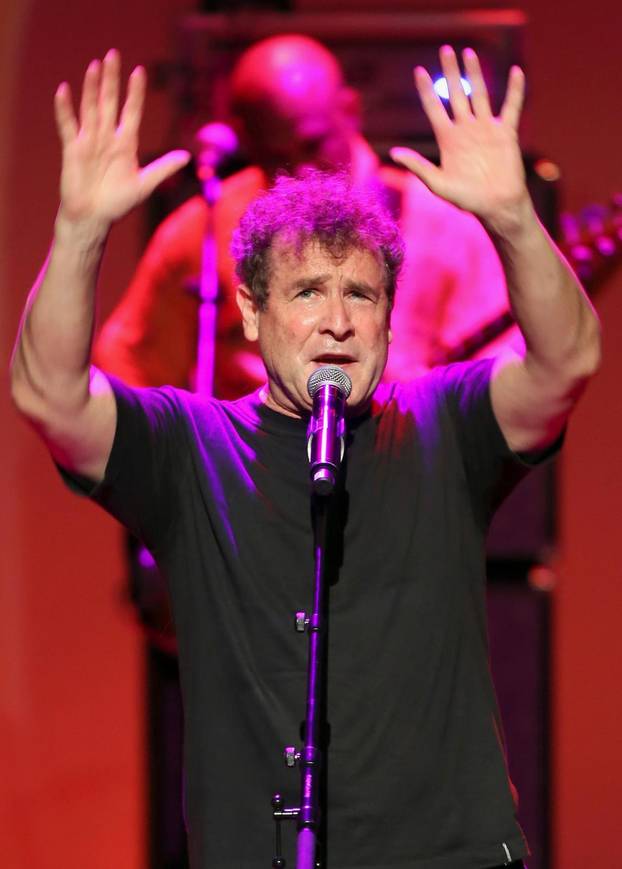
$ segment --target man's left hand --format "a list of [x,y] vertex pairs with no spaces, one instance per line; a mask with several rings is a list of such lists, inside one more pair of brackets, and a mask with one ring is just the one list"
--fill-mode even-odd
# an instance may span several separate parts
[[429,72],[422,67],[416,67],[414,72],[415,82],[424,110],[432,126],[440,151],[440,167],[436,166],[411,149],[399,147],[391,150],[391,157],[412,171],[436,194],[459,207],[476,215],[491,228],[502,232],[505,227],[512,228],[517,216],[529,202],[518,135],[518,128],[525,88],[524,74],[519,67],[512,67],[502,108],[498,116],[493,116],[488,94],[477,55],[472,49],[465,49],[462,55],[466,74],[472,89],[470,98],[466,96],[460,77],[460,70],[454,49],[443,45],[439,54],[443,73],[447,82],[453,120],[435,91]]

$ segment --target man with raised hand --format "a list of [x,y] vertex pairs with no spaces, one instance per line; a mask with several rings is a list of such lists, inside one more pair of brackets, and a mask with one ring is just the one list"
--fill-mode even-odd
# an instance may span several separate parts
[[501,115],[493,118],[477,58],[467,49],[463,59],[474,90],[470,103],[462,92],[456,56],[445,46],[440,59],[449,87],[453,121],[437,99],[426,71],[416,70],[416,85],[439,142],[440,169],[401,148],[394,153],[435,192],[481,219],[502,257],[512,306],[526,342],[525,356],[442,367],[408,384],[380,385],[390,340],[390,316],[402,252],[395,224],[379,202],[341,176],[310,174],[301,179],[283,178],[244,214],[234,244],[245,338],[259,345],[268,381],[259,391],[233,402],[205,398],[172,388],[136,390],[89,368],[96,274],[110,225],[187,158],[177,153],[142,171],[135,160],[145,74],[134,71],[117,127],[119,61],[114,52],[87,70],[78,124],[65,85],[57,93],[57,120],[63,147],[61,202],[52,250],[27,306],[12,366],[13,395],[19,408],[39,430],[64,473],[143,539],[170,583],[177,631],[185,718],[186,800],[191,865],[197,869],[264,868],[273,848],[269,796],[278,789],[290,804],[297,802],[297,778],[283,767],[279,749],[296,741],[304,703],[306,653],[291,625],[291,614],[310,601],[313,567],[306,434],[311,404],[306,385],[310,374],[325,364],[340,364],[353,382],[347,405],[347,447],[339,485],[331,503],[329,672],[325,865],[337,869],[479,869],[521,864],[528,850],[517,823],[488,663],[484,591],[484,539],[491,513],[502,495],[529,465],[554,451],[580,392],[600,361],[599,324],[579,284],[537,221],[526,190],[517,135],[524,85],[521,70],[513,69]]
[[138,137],[146,89],[146,73],[140,66],[130,75],[125,103],[119,117],[120,59],[117,51],[110,51],[101,63],[93,60],[85,73],[78,119],[74,113],[69,85],[62,82],[55,95],[55,118],[63,153],[60,186],[60,205],[54,228],[54,238],[49,254],[28,301],[13,360],[14,400],[41,433],[56,461],[95,480],[102,479],[114,435],[116,414],[114,396],[106,378],[90,365],[92,335],[94,326],[96,280],[107,237],[113,223],[146,199],[156,186],[187,163],[191,155],[184,151],[172,152],[141,169],[137,159]]
[[519,67],[512,68],[504,103],[499,116],[494,118],[477,56],[471,48],[463,51],[463,62],[473,90],[469,100],[461,86],[458,62],[452,48],[444,46],[440,54],[444,73],[448,81],[452,120],[435,92],[428,72],[420,66],[415,69],[415,82],[425,111],[437,140],[441,157],[440,169],[409,149],[395,148],[391,155],[415,173],[434,193],[479,217],[500,255],[506,278],[510,303],[526,344],[525,355],[500,363],[491,384],[494,411],[508,444],[516,452],[537,449],[548,444],[560,434],[587,376],[596,370],[600,357],[600,332],[596,316],[577,281],[537,219],[527,188],[518,138],[518,129],[524,94],[524,76]]
[[[100,332],[95,347],[95,364],[135,386],[157,386],[166,384],[188,388],[193,385],[198,343],[198,297],[188,288],[202,270],[202,239],[209,228],[215,237],[219,292],[214,352],[214,396],[234,399],[260,385],[264,369],[256,347],[245,339],[237,311],[235,265],[229,251],[233,231],[250,202],[271,184],[280,170],[295,174],[305,167],[348,172],[355,183],[385,197],[399,223],[407,247],[393,321],[394,336],[385,379],[405,380],[430,367],[439,351],[456,344],[506,309],[506,293],[501,266],[487,235],[473,217],[431,194],[419,180],[396,166],[382,165],[361,132],[360,96],[346,81],[335,56],[322,44],[304,35],[290,34],[266,38],[250,46],[235,64],[230,83],[232,120],[250,165],[222,182],[220,199],[212,208],[197,194],[175,210],[156,230],[138,264],[132,280]],[[515,336],[512,332],[494,346],[505,345]]]

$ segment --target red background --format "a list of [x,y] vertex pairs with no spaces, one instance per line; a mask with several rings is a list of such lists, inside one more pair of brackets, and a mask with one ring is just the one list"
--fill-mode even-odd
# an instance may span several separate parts
[[[85,64],[113,44],[122,50],[126,67],[164,59],[173,53],[174,21],[195,4],[181,0],[109,0],[100,6],[69,0],[61,4],[40,0],[5,0],[0,12],[0,348],[2,352],[0,542],[0,863],[10,869],[137,868],[143,865],[142,674],[139,635],[123,597],[120,534],[111,519],[65,492],[41,445],[13,411],[7,396],[6,368],[21,307],[48,245],[56,205],[59,152],[52,121],[52,93],[64,77],[77,89]],[[620,378],[622,374],[622,270],[611,278],[597,302],[606,333],[604,367],[575,415],[564,454],[560,496],[562,535],[556,562],[559,580],[554,596],[555,632],[553,641],[554,867],[563,869],[615,864],[621,799],[618,777],[622,766],[619,615],[622,611],[619,498],[622,491]],[[516,4],[530,16],[525,49],[531,102],[524,142],[553,157],[563,169],[564,206],[574,210],[591,201],[604,202],[621,185],[622,103],[619,96],[620,8],[615,0],[567,0],[563,5],[529,0]],[[141,215],[133,215],[114,231],[102,276],[102,312],[106,314],[129,278],[139,250]],[[150,94],[142,141],[145,152],[166,147],[171,115],[165,95]],[[410,1],[392,7],[413,10],[467,7],[465,3],[434,4]]]

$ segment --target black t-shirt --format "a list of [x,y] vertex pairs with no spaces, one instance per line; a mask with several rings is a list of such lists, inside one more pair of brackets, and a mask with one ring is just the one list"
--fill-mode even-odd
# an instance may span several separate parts
[[[484,587],[484,538],[493,506],[524,467],[508,449],[493,414],[489,396],[490,361],[441,368],[407,386],[379,386],[371,412],[349,423],[341,489],[334,497],[329,556],[330,597],[327,716],[329,723],[327,869],[479,869],[525,856],[527,849],[516,819],[507,774],[497,709],[488,667]],[[91,495],[145,541],[170,584],[176,626],[185,717],[186,806],[191,864],[195,869],[266,869],[272,857],[274,829],[269,798],[278,790],[291,806],[299,803],[299,774],[283,765],[282,747],[299,744],[305,702],[307,639],[293,629],[294,612],[311,608],[313,577],[312,531],[305,421],[286,417],[263,406],[257,394],[229,403],[170,389],[132,390],[113,380],[118,409],[117,432],[104,480]],[[286,835],[285,855],[293,866],[295,824]]]

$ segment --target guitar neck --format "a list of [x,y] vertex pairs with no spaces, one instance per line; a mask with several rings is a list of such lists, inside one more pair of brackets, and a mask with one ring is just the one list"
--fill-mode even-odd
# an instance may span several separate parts
[[[578,218],[567,215],[562,218],[562,233],[564,237],[559,246],[591,298],[596,294],[606,279],[622,258],[622,199],[616,197],[612,208],[592,206],[584,210]],[[516,322],[509,308],[491,319],[451,347],[441,348],[433,355],[432,366],[444,365],[469,359],[486,348],[491,343],[505,334]]]
[[495,340],[503,335],[515,322],[514,317],[509,309],[489,321],[456,344],[449,348],[444,348],[435,353],[432,359],[432,366],[443,365],[466,360],[474,356]]

